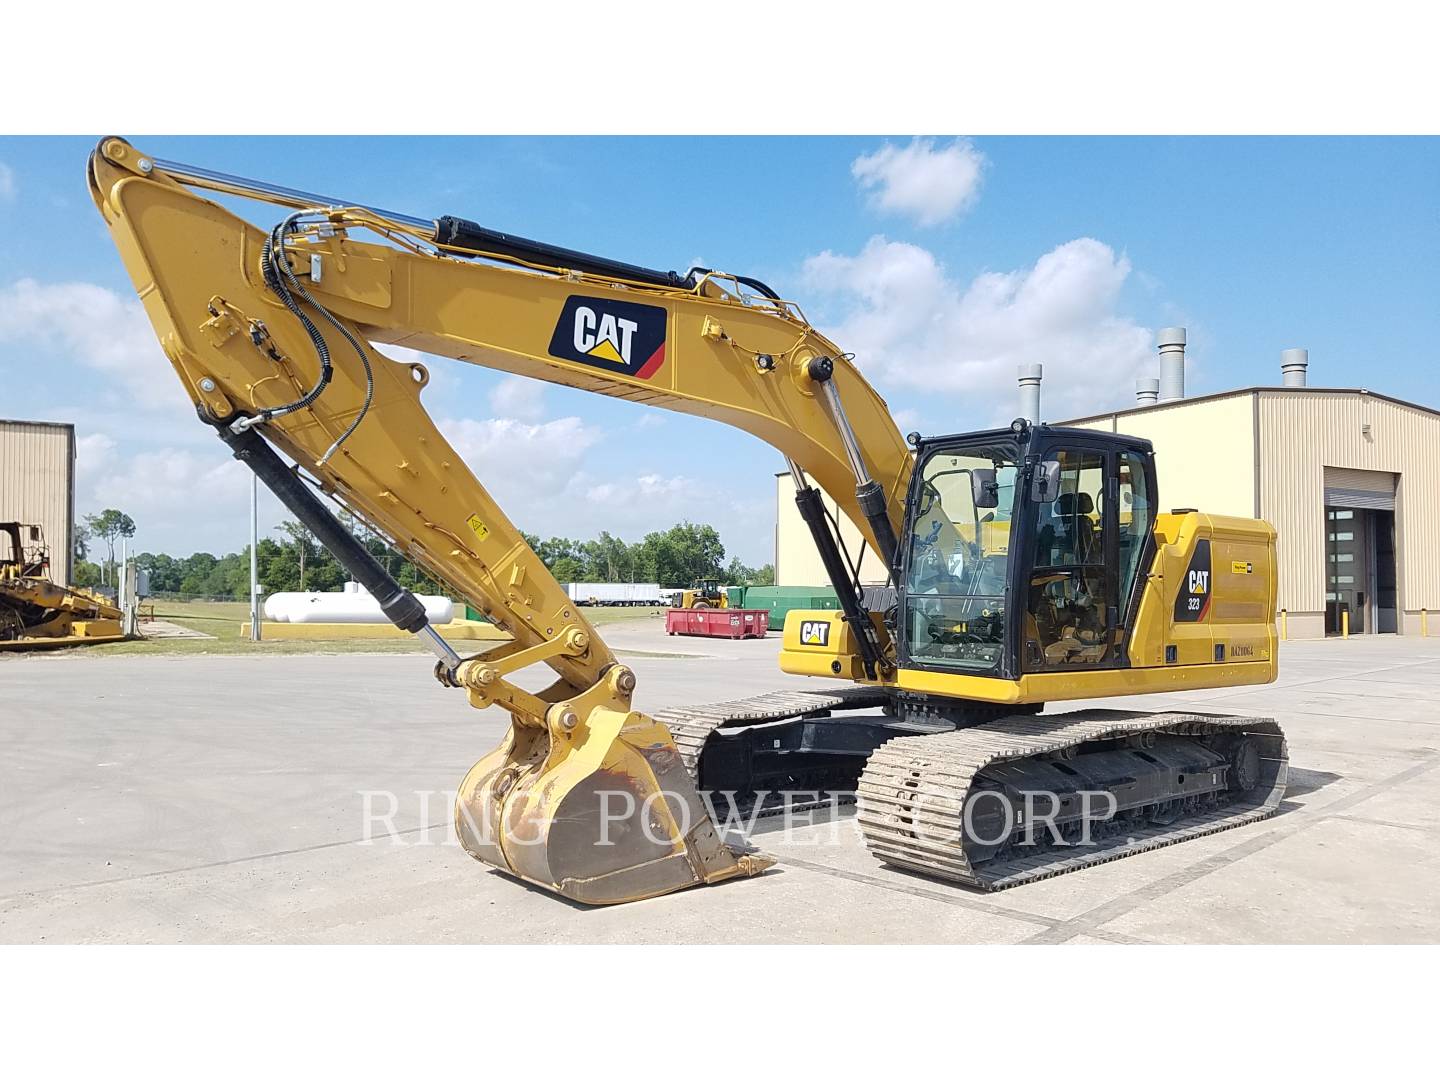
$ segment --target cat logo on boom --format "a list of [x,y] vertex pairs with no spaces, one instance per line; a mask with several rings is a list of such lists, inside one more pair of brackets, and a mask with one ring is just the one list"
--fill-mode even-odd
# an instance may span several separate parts
[[550,356],[642,379],[650,379],[664,363],[667,316],[665,308],[609,299],[572,295],[567,300],[554,330],[549,348]]

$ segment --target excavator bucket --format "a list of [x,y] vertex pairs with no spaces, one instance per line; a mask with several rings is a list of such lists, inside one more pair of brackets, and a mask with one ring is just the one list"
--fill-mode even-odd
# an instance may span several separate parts
[[638,712],[599,707],[569,730],[556,723],[546,728],[515,722],[502,745],[472,768],[458,791],[455,826],[463,847],[478,860],[583,904],[609,904],[649,898],[694,885],[761,873],[775,861],[764,855],[735,851],[724,843],[665,726]]

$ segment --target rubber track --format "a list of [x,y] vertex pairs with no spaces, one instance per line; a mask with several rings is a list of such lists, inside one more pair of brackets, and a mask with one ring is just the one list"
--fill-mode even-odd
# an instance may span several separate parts
[[[991,891],[1016,886],[1253,822],[1273,814],[1284,796],[1289,757],[1279,725],[1268,719],[1173,712],[1149,714],[1101,710],[1047,716],[1014,716],[951,732],[894,738],[871,754],[858,786],[858,822],[868,848],[883,863]],[[1057,751],[1084,742],[1146,731],[1198,735],[1238,729],[1269,737],[1262,744],[1262,776],[1256,789],[1244,797],[1166,825],[1149,824],[1123,835],[1098,840],[1091,846],[1048,847],[1025,857],[989,861],[972,868],[961,845],[963,809],[972,779],[989,764]]]

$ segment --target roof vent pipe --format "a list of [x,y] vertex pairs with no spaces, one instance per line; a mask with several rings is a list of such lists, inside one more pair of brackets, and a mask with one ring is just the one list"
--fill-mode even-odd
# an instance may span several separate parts
[[1032,424],[1038,424],[1040,416],[1040,390],[1043,372],[1043,364],[1020,364],[1018,368],[1019,402],[1019,416]]
[[1136,401],[1137,407],[1146,407],[1156,404],[1158,400],[1160,381],[1155,378],[1138,378],[1135,385]]
[[1160,357],[1159,401],[1163,402],[1183,399],[1185,395],[1185,362],[1186,332],[1183,327],[1162,328],[1156,336]]
[[1303,387],[1307,384],[1308,350],[1297,348],[1283,350],[1281,354],[1282,385],[1289,387]]

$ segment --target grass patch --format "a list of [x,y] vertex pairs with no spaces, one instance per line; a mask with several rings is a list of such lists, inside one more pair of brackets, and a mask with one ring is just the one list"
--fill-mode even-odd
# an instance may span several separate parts
[[[281,655],[385,654],[429,653],[427,649],[415,639],[266,640],[254,643],[242,636],[241,628],[249,619],[249,605],[242,601],[157,601],[154,605],[155,618],[211,635],[211,639],[140,640],[5,654],[18,657],[51,654],[96,656]],[[665,608],[601,608],[582,608],[587,619],[596,626],[664,616]],[[458,639],[451,643],[462,656],[485,652],[496,643]]]

